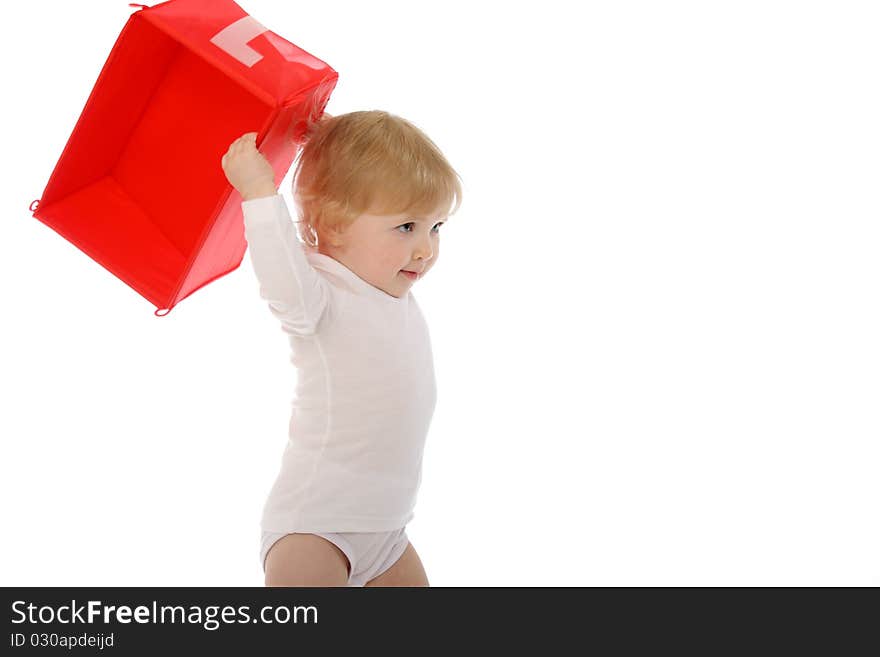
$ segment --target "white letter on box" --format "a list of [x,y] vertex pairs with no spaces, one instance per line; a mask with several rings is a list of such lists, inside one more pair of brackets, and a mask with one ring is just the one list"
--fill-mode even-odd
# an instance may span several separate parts
[[246,16],[225,27],[211,38],[210,42],[214,44],[228,54],[250,68],[264,57],[246,43],[269,30],[250,16]]

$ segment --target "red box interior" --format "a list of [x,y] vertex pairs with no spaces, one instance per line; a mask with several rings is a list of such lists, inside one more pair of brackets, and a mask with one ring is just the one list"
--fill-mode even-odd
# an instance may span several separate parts
[[[168,308],[178,299],[181,286],[229,189],[219,162],[229,143],[248,130],[263,130],[276,114],[276,109],[194,52],[147,21],[131,20],[125,27],[96,84],[34,215],[160,308]],[[238,253],[221,255],[221,271],[214,271],[211,280],[240,265],[244,250],[243,244]]]

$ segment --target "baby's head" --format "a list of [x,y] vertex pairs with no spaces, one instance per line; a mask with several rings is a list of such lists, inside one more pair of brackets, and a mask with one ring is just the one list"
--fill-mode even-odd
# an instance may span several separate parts
[[423,276],[436,262],[439,255],[439,226],[460,208],[462,194],[460,179],[438,148],[424,133],[408,121],[383,111],[360,111],[332,117],[326,115],[310,129],[296,165],[293,180],[293,193],[303,240],[321,253],[339,261],[365,281],[395,297],[404,296],[417,278],[403,272],[410,271]]

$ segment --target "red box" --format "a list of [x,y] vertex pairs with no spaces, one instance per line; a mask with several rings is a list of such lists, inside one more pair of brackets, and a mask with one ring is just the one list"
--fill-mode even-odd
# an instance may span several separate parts
[[33,214],[156,306],[160,317],[199,288],[239,267],[246,249],[240,197],[227,181],[219,162],[230,144],[244,133],[258,131],[257,145],[273,166],[277,186],[288,172],[308,123],[321,116],[339,75],[328,65],[260,25],[232,0],[172,0],[134,12],[118,37],[42,195]]

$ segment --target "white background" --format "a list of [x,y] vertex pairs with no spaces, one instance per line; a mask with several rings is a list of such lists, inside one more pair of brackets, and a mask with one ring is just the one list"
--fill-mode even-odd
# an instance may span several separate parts
[[[240,2],[257,21],[324,60],[341,74],[328,113],[380,108],[408,118],[430,135],[464,179],[464,205],[444,228],[440,262],[414,290],[432,330],[439,402],[429,435],[420,498],[408,532],[435,586],[540,585],[879,585],[880,281],[880,91],[880,15],[872,2],[340,2]],[[285,336],[261,299],[250,261],[186,299],[162,320],[146,300],[31,215],[99,73],[131,11],[126,2],[61,2],[19,3],[5,16],[14,23],[2,41],[4,156],[0,450],[0,585],[260,585],[259,516],[284,448],[294,377]]]

